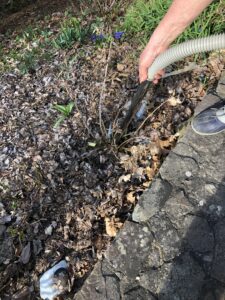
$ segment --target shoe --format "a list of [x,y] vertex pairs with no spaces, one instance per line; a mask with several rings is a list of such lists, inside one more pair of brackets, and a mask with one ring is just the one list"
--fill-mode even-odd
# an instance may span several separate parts
[[193,118],[191,124],[192,128],[197,134],[202,135],[213,135],[225,130],[225,104],[222,100],[214,105],[206,109]]

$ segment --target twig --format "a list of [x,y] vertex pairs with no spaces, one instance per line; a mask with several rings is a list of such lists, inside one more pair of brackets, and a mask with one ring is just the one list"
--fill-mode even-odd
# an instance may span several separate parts
[[[132,137],[126,140],[117,147],[117,149],[119,149],[128,143],[133,140],[140,139],[141,139],[141,137],[135,136],[133,137]],[[147,137],[143,136],[142,139],[143,137],[143,139]]]
[[147,120],[153,116],[155,112],[161,108],[164,104],[170,101],[170,99],[168,99],[162,103],[155,109],[149,114],[148,115],[138,128],[134,133],[136,135],[146,122]]
[[100,95],[99,104],[99,123],[101,131],[103,136],[106,136],[107,134],[106,128],[102,119],[102,103],[104,99],[105,101],[105,94],[106,80],[108,72],[109,61],[111,56],[111,49],[112,43],[110,43],[109,51],[107,60],[105,68],[104,78]]
[[112,9],[113,5],[114,7],[115,1],[116,0],[114,0],[110,3],[109,8],[110,9]]
[[166,74],[162,76],[162,78],[166,78],[168,77],[177,75],[191,71],[195,69],[197,70],[201,70],[202,68],[196,64],[194,63],[190,63],[189,65],[182,69],[178,70],[168,73],[166,73]]

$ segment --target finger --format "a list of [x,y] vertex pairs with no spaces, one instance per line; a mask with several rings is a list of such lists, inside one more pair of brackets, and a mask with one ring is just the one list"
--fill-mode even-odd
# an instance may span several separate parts
[[158,73],[161,77],[162,76],[165,74],[165,71],[163,70],[159,70]]
[[140,83],[146,80],[147,80],[148,74],[148,69],[145,67],[140,66],[139,69],[139,79]]
[[159,80],[161,77],[161,75],[160,74],[156,74],[154,77],[154,79],[155,79]]

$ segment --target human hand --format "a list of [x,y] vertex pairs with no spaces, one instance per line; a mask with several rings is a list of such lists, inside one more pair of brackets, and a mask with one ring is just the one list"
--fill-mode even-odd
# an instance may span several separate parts
[[[140,83],[148,79],[148,69],[152,64],[157,56],[162,52],[165,50],[154,50],[151,44],[149,43],[145,48],[143,52],[141,53],[139,61],[139,79]],[[157,84],[159,80],[163,75],[164,74],[164,70],[160,70],[155,74],[154,78],[153,83]]]

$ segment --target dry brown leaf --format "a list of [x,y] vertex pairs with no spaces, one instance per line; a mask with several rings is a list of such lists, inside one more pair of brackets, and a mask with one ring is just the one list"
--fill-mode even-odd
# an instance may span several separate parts
[[149,180],[150,180],[154,177],[155,173],[155,171],[153,169],[148,166],[146,169],[146,174]]
[[121,72],[125,69],[125,65],[123,64],[118,63],[117,65],[117,69],[120,73]]
[[134,192],[129,192],[127,195],[127,201],[133,204],[134,202],[135,204],[135,199],[136,199],[134,195]]
[[167,100],[169,105],[174,107],[180,104],[181,104],[181,103],[180,99],[173,96],[171,97]]
[[157,144],[159,143],[151,143],[149,146],[149,148],[151,156],[153,156],[160,155],[161,151],[161,147]]
[[144,168],[143,167],[139,167],[138,169],[137,167],[135,174],[139,176],[142,176],[144,173]]
[[157,142],[158,144],[161,149],[167,148],[172,146],[177,137],[176,135],[171,135],[168,139],[164,140],[160,140],[160,138]]
[[128,182],[131,178],[131,174],[126,174],[128,175],[123,175],[120,177],[118,182],[120,183],[123,182]]
[[115,237],[117,233],[117,228],[116,230],[115,224],[113,219],[111,220],[110,218],[106,217],[105,219],[106,233],[111,237]]
[[147,181],[143,183],[143,186],[146,188],[148,188],[151,182],[152,181]]

